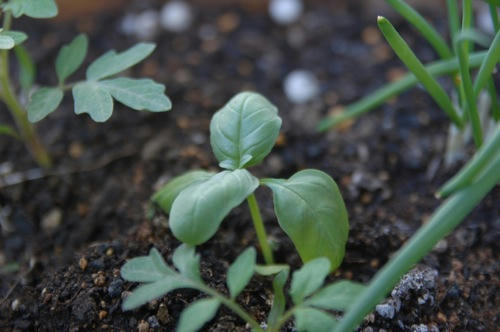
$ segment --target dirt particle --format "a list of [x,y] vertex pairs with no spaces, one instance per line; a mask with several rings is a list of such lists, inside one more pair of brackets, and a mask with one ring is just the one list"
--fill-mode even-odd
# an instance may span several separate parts
[[86,267],[87,269],[88,263],[88,262],[86,258],[85,257],[81,257],[79,260],[79,266],[82,271],[85,271]]
[[138,323],[137,328],[138,332],[148,332],[149,330],[149,323],[143,320],[142,320]]
[[102,320],[107,317],[107,313],[108,315],[107,311],[103,310],[102,310],[100,311],[99,312],[99,320]]
[[170,317],[167,306],[165,304],[161,303],[156,314],[157,317],[160,323],[165,325],[170,321]]
[[73,303],[71,308],[73,316],[79,321],[84,321],[91,322],[95,318],[96,312],[96,304],[94,300],[86,293],[81,293],[83,294],[78,295]]
[[122,291],[123,281],[122,279],[118,278],[112,281],[108,287],[107,292],[108,290],[108,295],[112,298],[114,298],[120,295]]
[[18,311],[18,310],[20,306],[20,300],[18,299],[14,299],[11,304],[11,307],[12,311]]
[[95,285],[100,287],[105,285],[106,281],[106,278],[104,274],[100,271],[102,273],[98,273],[93,280],[93,281]]
[[57,229],[60,226],[62,218],[62,213],[61,209],[56,208],[51,210],[45,215],[42,217],[41,226],[44,231],[50,233]]
[[114,253],[114,249],[112,248],[108,248],[106,252],[106,256],[108,256],[108,257],[113,255]]

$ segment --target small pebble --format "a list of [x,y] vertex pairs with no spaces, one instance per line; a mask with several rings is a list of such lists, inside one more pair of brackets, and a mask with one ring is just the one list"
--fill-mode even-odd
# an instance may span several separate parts
[[19,309],[20,303],[19,299],[14,299],[11,304],[11,308],[13,311],[17,311]]
[[42,217],[41,226],[43,230],[47,232],[51,232],[58,228],[60,226],[62,218],[62,212],[60,209],[56,208],[50,211],[45,215]]
[[110,249],[109,247],[106,251],[106,256],[112,256],[114,253],[114,249],[110,247]]
[[301,16],[303,9],[303,4],[301,0],[272,0],[269,5],[269,13],[273,20],[277,23],[286,25],[294,22]]
[[137,328],[138,332],[148,332],[149,330],[149,323],[143,320],[142,320],[138,323]]
[[106,278],[103,274],[99,273],[93,280],[93,281],[95,285],[101,287],[102,285],[103,287],[106,282]]
[[395,313],[395,307],[390,304],[378,304],[375,309],[378,314],[383,317],[388,319],[392,319],[394,317]]
[[166,325],[170,321],[170,317],[167,306],[163,303],[161,303],[156,314],[160,323]]
[[155,329],[160,327],[160,325],[157,318],[153,315],[153,316],[148,317],[147,321],[150,327],[151,328]]
[[86,271],[85,270],[87,267],[88,266],[88,262],[86,258],[85,257],[81,257],[79,261],[79,266],[82,271]]
[[299,104],[304,103],[312,99],[318,95],[320,89],[318,80],[312,72],[305,70],[295,70],[287,75],[284,81],[284,90],[287,97],[291,102]]
[[101,310],[98,315],[99,316],[99,320],[101,320],[107,317],[107,313],[108,315],[107,311],[103,310]]
[[108,295],[112,298],[119,296],[121,293],[122,292],[123,280],[119,278],[115,279],[109,284],[107,291],[108,291]]
[[160,23],[163,28],[168,31],[175,32],[181,32],[185,30],[190,26],[193,19],[190,6],[186,2],[182,1],[169,1],[162,9],[160,15]]

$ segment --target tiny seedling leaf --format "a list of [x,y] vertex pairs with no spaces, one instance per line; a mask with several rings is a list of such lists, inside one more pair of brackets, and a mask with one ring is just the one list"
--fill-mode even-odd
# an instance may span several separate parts
[[88,113],[93,120],[97,122],[104,122],[111,117],[113,110],[113,101],[111,95],[105,90],[101,88],[98,82],[83,82],[74,86],[72,91],[75,105],[75,113],[77,114]]
[[36,73],[36,68],[32,59],[30,55],[22,45],[18,45],[14,47],[14,52],[16,57],[19,64],[19,79],[21,87],[26,91],[29,91],[33,85]]
[[332,331],[337,324],[337,320],[329,314],[320,310],[312,308],[303,307],[298,309],[294,312],[295,320],[295,328],[300,332],[328,332]]
[[183,242],[193,245],[197,245],[206,241],[214,235],[221,223],[224,217],[235,207],[242,203],[259,185],[259,180],[242,168],[234,171],[224,171],[217,174],[205,181],[194,184],[188,187],[181,192],[174,201],[171,209],[169,222],[171,230],[176,237]]
[[318,307],[323,309],[332,310],[345,311],[366,288],[367,287],[362,284],[346,280],[342,280],[325,287],[309,298],[305,301],[305,305]]
[[3,6],[5,11],[11,10],[13,16],[17,18],[23,15],[23,14],[33,18],[49,18],[57,16],[58,12],[58,8],[54,0],[11,0]]
[[223,108],[216,112],[211,121],[210,128],[210,138],[212,149],[222,168],[233,169],[241,168],[251,166],[259,163],[264,157],[268,155],[274,145],[279,133],[281,122],[277,108],[261,95],[251,92],[242,92],[233,97]]
[[289,270],[289,266],[285,264],[276,264],[274,265],[256,265],[255,268],[255,272],[260,275],[264,276],[268,276],[272,275],[277,274],[284,270]]
[[1,34],[0,35],[0,49],[11,49],[15,46],[15,42],[13,38],[9,36]]
[[28,37],[24,32],[9,30],[11,31],[2,31],[0,34],[2,36],[7,36],[11,37],[14,41],[15,45],[18,45],[24,42]]
[[182,312],[179,323],[177,327],[177,332],[193,332],[197,331],[202,328],[204,324],[211,320],[215,315],[220,305],[220,301],[215,298],[205,299],[199,300],[193,303]]
[[286,298],[284,292],[284,287],[288,279],[289,274],[289,270],[288,268],[279,272],[276,276],[273,281],[273,294],[274,296],[272,306],[270,312],[268,316],[268,326],[274,326],[283,314],[285,310],[286,306]]
[[290,294],[294,303],[297,304],[301,303],[307,297],[320,288],[324,281],[330,270],[330,263],[328,259],[324,257],[319,257],[307,263],[300,269],[293,273],[291,283]]
[[148,256],[137,257],[130,260],[121,268],[121,275],[125,280],[137,282],[154,282],[160,280],[168,275],[171,275],[175,272],[167,266],[158,250],[152,247]]
[[28,118],[30,122],[36,122],[41,120],[49,114],[57,109],[63,98],[63,91],[58,88],[43,87],[33,93],[27,108]]
[[152,201],[157,204],[165,213],[170,213],[171,208],[174,201],[181,191],[188,187],[192,184],[204,181],[210,178],[214,173],[201,170],[194,170],[196,171],[191,171],[179,176],[174,178],[165,185],[152,196]]
[[121,53],[117,53],[113,50],[106,53],[97,59],[88,67],[86,75],[88,80],[99,80],[116,74],[136,64],[141,61],[152,53],[156,45],[149,43],[140,43]]
[[100,85],[114,97],[118,101],[138,111],[146,110],[154,112],[161,112],[170,110],[172,105],[169,99],[165,94],[165,86],[157,83],[150,79],[142,79],[116,78],[116,79],[101,81]]
[[232,299],[236,298],[239,294],[246,286],[252,277],[254,273],[256,258],[256,252],[254,248],[250,247],[237,257],[237,259],[232,263],[227,272],[227,283],[230,293]]
[[275,212],[281,227],[293,242],[303,261],[307,262],[318,257],[328,257],[331,263],[331,268],[335,269],[339,266],[344,256],[349,227],[346,208],[338,187],[331,177],[324,172],[309,169],[301,171],[295,174],[288,180],[266,179],[261,182],[272,188]]
[[175,250],[172,258],[174,266],[179,270],[180,274],[192,280],[201,281],[199,269],[200,261],[200,257],[195,251],[195,247],[185,244],[183,244]]
[[72,40],[72,42],[62,47],[56,59],[55,66],[56,64],[56,71],[60,84],[63,84],[65,80],[77,70],[81,65],[87,53],[88,45],[88,39],[86,35],[80,34]]

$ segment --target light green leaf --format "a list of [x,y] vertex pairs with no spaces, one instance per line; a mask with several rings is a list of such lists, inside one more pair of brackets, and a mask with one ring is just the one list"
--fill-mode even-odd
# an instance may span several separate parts
[[183,190],[177,197],[172,205],[169,222],[171,230],[176,237],[183,242],[193,245],[197,245],[206,241],[214,235],[221,223],[223,219],[232,209],[240,204],[258,187],[259,183],[258,179],[245,170],[241,169],[233,171],[224,171],[213,176],[205,181],[194,184]]
[[317,170],[303,170],[292,176],[289,180],[267,179],[260,181],[273,190],[274,207],[280,226],[291,239],[303,261],[307,262],[314,258],[326,256],[330,259],[332,269],[338,268],[344,256],[349,228],[346,208],[338,187],[331,177],[325,173]]
[[180,274],[192,280],[201,281],[200,272],[199,273],[200,256],[196,254],[194,247],[186,244],[181,244],[175,251],[172,258],[174,266],[179,270]]
[[88,113],[93,120],[97,122],[103,122],[109,119],[113,111],[113,101],[111,95],[105,90],[100,87],[99,83],[95,82],[83,82],[74,86],[72,91],[75,104],[75,113],[77,114]]
[[284,270],[289,270],[289,266],[285,264],[275,264],[273,265],[256,265],[255,268],[255,272],[260,275],[264,276],[268,276],[272,275],[277,274]]
[[300,332],[329,332],[333,330],[338,322],[334,317],[320,310],[312,308],[300,308],[294,312],[295,320],[295,328]]
[[251,166],[259,163],[264,157],[268,155],[274,145],[279,133],[281,125],[281,120],[277,113],[278,109],[265,98],[259,94],[251,92],[242,92],[233,97],[224,107],[214,114],[210,126],[210,137],[212,149],[222,168],[233,169],[241,168]]
[[152,201],[157,204],[165,213],[169,213],[172,205],[174,201],[181,191],[188,187],[192,184],[196,183],[201,182],[208,179],[216,173],[199,170],[195,170],[176,177],[171,180],[155,193],[152,197]]
[[193,332],[197,331],[202,328],[204,324],[211,320],[215,315],[220,305],[220,300],[213,298],[205,299],[199,300],[193,303],[182,312],[179,323],[176,330],[178,332]]
[[319,257],[307,263],[300,269],[293,273],[291,283],[290,294],[294,303],[297,304],[301,303],[303,299],[310,295],[318,289],[320,288],[324,281],[330,270],[330,263],[328,259],[324,257]]
[[22,45],[18,45],[14,47],[14,53],[16,57],[19,64],[19,79],[21,87],[28,92],[30,90],[33,84],[35,78],[36,72],[36,68],[32,59],[30,55]]
[[153,300],[161,297],[173,290],[181,288],[193,288],[193,284],[188,280],[181,279],[174,275],[169,275],[171,276],[166,276],[159,280],[151,283],[147,283],[135,288],[133,292],[126,298],[122,305],[122,310],[130,310],[138,307]]
[[4,11],[10,10],[13,16],[17,18],[24,14],[33,18],[49,18],[57,16],[58,10],[56,3],[52,0],[10,0],[9,2],[3,5]]
[[268,326],[274,326],[282,316],[285,310],[286,306],[286,298],[284,292],[284,287],[288,279],[289,269],[284,269],[277,274],[273,281],[273,294],[274,296],[272,306],[270,312],[268,316]]
[[157,249],[152,248],[148,256],[137,257],[130,260],[121,268],[121,275],[123,279],[136,282],[154,282],[174,273],[172,269],[168,267]]
[[61,84],[81,66],[87,53],[88,45],[88,39],[86,35],[80,34],[72,40],[72,42],[62,47],[59,52],[55,62],[57,77],[58,75],[59,83]]
[[116,78],[116,79],[101,81],[100,84],[105,89],[117,100],[133,109],[140,111],[145,110],[155,112],[161,112],[170,110],[172,105],[170,100],[165,94],[165,86],[157,83],[150,79],[142,79]]
[[318,307],[323,309],[332,310],[344,311],[349,308],[349,305],[367,288],[362,284],[346,280],[342,280],[325,287],[305,301],[305,305]]
[[8,36],[12,38],[14,41],[15,45],[18,45],[24,42],[28,37],[24,32],[16,31],[8,30],[10,31],[2,31],[0,34],[0,35],[4,36]]
[[0,34],[0,49],[11,49],[15,46],[15,42],[13,38],[9,36]]
[[57,109],[63,98],[63,91],[57,88],[44,87],[39,89],[32,95],[29,103],[27,109],[28,117],[29,121],[33,123],[41,120],[49,114]]
[[256,260],[256,252],[254,248],[250,247],[237,257],[237,259],[232,263],[227,272],[227,284],[230,292],[231,298],[236,298],[239,294],[246,286],[252,277],[254,273],[255,264]]
[[138,63],[151,54],[155,47],[155,45],[150,43],[140,43],[119,54],[113,50],[106,53],[96,60],[88,67],[86,75],[88,80],[99,80],[114,75]]

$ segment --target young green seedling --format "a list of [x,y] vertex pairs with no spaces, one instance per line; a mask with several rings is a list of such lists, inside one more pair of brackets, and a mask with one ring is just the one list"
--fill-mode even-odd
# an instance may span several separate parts
[[174,235],[183,242],[192,245],[198,245],[210,239],[216,232],[225,216],[234,208],[247,199],[261,249],[267,265],[274,262],[254,192],[261,183],[273,191],[275,212],[280,226],[293,242],[302,260],[306,262],[318,257],[328,257],[332,269],[337,268],[343,259],[349,228],[346,209],[341,194],[334,180],[324,172],[311,169],[300,171],[287,180],[283,179],[258,179],[245,168],[260,163],[271,150],[278,136],[281,123],[276,107],[258,93],[244,92],[238,94],[213,116],[210,126],[210,137],[212,149],[222,168],[227,169],[216,174],[203,171],[192,171],[173,179],[155,194],[152,198],[165,212],[170,214],[169,225]]
[[[4,17],[3,27],[0,31],[0,86],[2,91],[0,98],[6,105],[14,119],[18,129],[0,123],[0,133],[23,140],[39,165],[43,167],[50,167],[50,158],[40,141],[31,122],[39,121],[58,108],[66,91],[72,90],[76,114],[87,113],[96,122],[106,121],[112,115],[114,99],[136,110],[158,112],[171,110],[171,102],[164,93],[165,87],[149,79],[111,78],[114,76],[143,60],[154,50],[155,44],[141,43],[121,53],[110,51],[91,63],[86,72],[86,80],[77,82],[66,83],[67,78],[75,73],[82,64],[87,53],[88,41],[86,35],[79,35],[69,44],[62,47],[55,61],[55,67],[59,85],[52,87],[42,87],[31,94],[36,72],[35,67],[28,53],[21,45],[28,37],[25,33],[10,30],[12,19],[24,15],[34,18],[49,18],[57,15],[58,9],[54,0],[12,0],[8,1],[0,1],[0,7]],[[13,48],[19,65],[19,80],[23,93],[30,96],[28,105],[24,105],[14,89],[9,72],[9,52]]]
[[[151,249],[149,255],[131,259],[121,268],[121,275],[125,280],[142,283],[123,301],[122,310],[131,310],[160,297],[176,289],[189,288],[205,293],[208,297],[194,302],[183,311],[177,326],[177,332],[192,332],[200,329],[215,316],[220,306],[224,305],[249,324],[254,331],[264,331],[278,332],[284,324],[293,317],[297,331],[315,332],[330,331],[337,325],[337,318],[327,311],[344,311],[364,289],[364,285],[344,280],[323,287],[324,281],[330,270],[330,261],[323,256],[307,262],[300,270],[293,272],[289,293],[292,303],[287,309],[284,287],[288,279],[289,269],[288,265],[270,265],[262,266],[256,265],[256,251],[251,247],[241,253],[227,271],[227,285],[229,296],[223,294],[207,285],[200,276],[199,265],[200,258],[193,247],[183,244],[175,250],[172,259],[175,268],[169,267],[155,248]],[[235,301],[237,297],[247,285],[255,273],[266,276],[276,275],[273,281],[274,292],[273,303],[266,322],[258,322]]]

